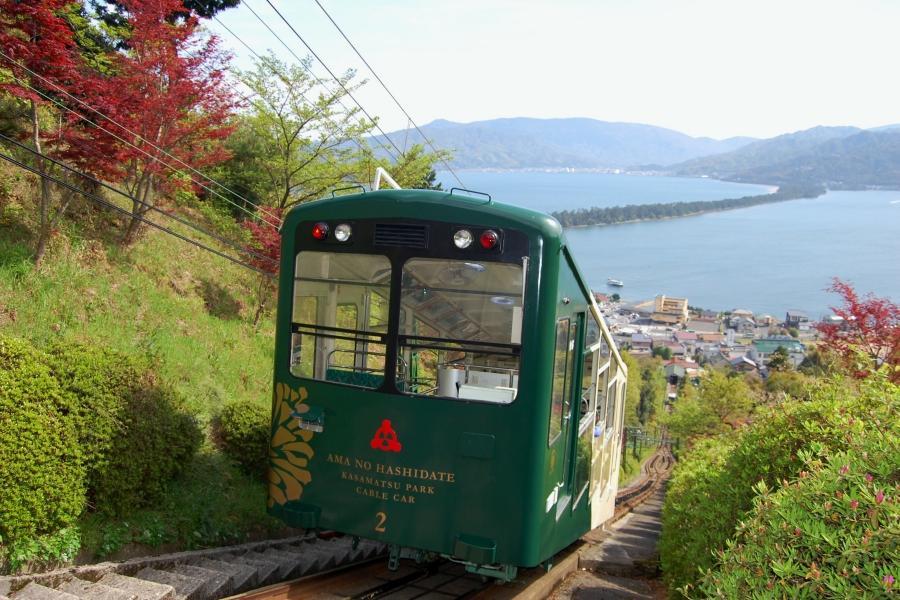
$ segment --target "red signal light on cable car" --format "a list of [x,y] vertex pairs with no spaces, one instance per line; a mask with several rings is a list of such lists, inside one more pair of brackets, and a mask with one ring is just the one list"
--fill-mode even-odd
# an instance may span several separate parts
[[485,230],[481,235],[479,239],[480,243],[483,248],[488,250],[495,248],[499,241],[499,235],[495,231],[491,230]]
[[312,230],[312,234],[315,239],[319,240],[323,240],[327,238],[329,230],[328,224],[321,222],[315,224]]

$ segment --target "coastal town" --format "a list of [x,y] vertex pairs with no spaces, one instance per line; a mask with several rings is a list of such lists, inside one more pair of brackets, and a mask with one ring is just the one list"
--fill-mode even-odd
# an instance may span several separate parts
[[[803,311],[789,310],[783,315],[758,314],[739,308],[723,312],[698,309],[688,304],[688,299],[659,295],[649,300],[633,302],[620,300],[618,294],[593,293],[618,346],[626,350],[633,356],[657,356],[663,359],[668,388],[667,395],[670,401],[676,399],[678,387],[684,380],[695,381],[705,368],[719,368],[766,378],[769,371],[769,363],[774,353],[778,352],[795,368],[799,367],[818,338],[818,332],[813,321]],[[840,322],[840,317],[832,315],[824,318],[826,322]]]

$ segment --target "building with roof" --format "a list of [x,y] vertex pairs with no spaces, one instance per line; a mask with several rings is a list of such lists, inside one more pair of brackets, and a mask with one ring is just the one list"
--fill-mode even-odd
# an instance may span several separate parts
[[687,329],[698,333],[705,332],[720,332],[720,324],[717,318],[713,317],[694,317],[689,320],[686,325]]
[[697,334],[700,342],[707,343],[721,344],[725,343],[726,339],[725,334],[717,332],[702,332]]
[[651,354],[652,338],[642,333],[631,334],[629,342],[629,352],[634,355],[647,354]]
[[784,323],[785,327],[793,327],[800,328],[804,324],[808,324],[809,318],[807,314],[801,311],[793,310],[788,310],[786,313],[786,317]]
[[772,354],[779,348],[784,348],[788,353],[789,358],[793,366],[798,367],[805,357],[805,346],[799,341],[794,338],[787,336],[772,336],[772,337],[753,340],[751,346],[751,350],[749,356],[754,360],[760,363],[765,363]]
[[688,300],[685,298],[678,298],[661,295],[657,295],[654,301],[654,309],[652,314],[650,315],[651,321],[668,324],[683,324],[688,322]]
[[758,366],[756,362],[746,356],[743,355],[730,360],[730,364],[733,369],[738,372],[749,373],[753,373],[758,371]]

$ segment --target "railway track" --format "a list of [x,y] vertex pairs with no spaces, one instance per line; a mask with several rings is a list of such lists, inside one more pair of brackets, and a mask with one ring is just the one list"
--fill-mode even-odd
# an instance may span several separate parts
[[[515,598],[545,574],[540,568],[523,571],[517,585],[498,586],[492,581],[466,572],[464,566],[447,560],[424,564],[405,564],[395,573],[387,569],[386,545],[362,539],[356,547],[350,537],[303,536],[196,552],[189,552],[67,569],[34,575],[0,578],[0,600],[220,600],[299,600],[308,598],[370,600],[381,598],[413,599]],[[642,465],[642,475],[635,483],[617,493],[614,515],[610,523],[617,521],[649,497],[675,462],[668,449],[662,449]]]

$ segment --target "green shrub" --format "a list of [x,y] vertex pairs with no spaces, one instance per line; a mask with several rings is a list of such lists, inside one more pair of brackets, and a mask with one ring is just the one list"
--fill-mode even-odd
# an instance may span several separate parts
[[108,464],[96,475],[96,488],[92,491],[99,510],[117,514],[150,503],[163,492],[168,481],[182,472],[200,446],[203,436],[195,418],[184,411],[181,400],[172,389],[153,382],[149,374],[144,374],[137,382],[132,394],[126,398],[126,409],[122,419],[124,433],[113,440]]
[[85,477],[76,430],[68,416],[71,409],[64,394],[46,364],[47,357],[24,342],[0,336],[0,544],[8,547],[30,537],[55,531],[72,524],[85,506]]
[[79,343],[57,343],[48,350],[52,374],[60,383],[62,390],[70,395],[70,404],[73,408],[71,416],[78,434],[88,478],[88,488],[92,493],[96,488],[99,474],[104,472],[112,458],[113,441],[126,433],[122,417],[128,403],[124,400],[132,394],[140,375],[134,361],[102,347]]
[[[849,450],[836,453],[801,452],[806,468],[795,481],[774,492],[761,483],[749,518],[739,526],[735,537],[718,556],[718,564],[705,574],[697,589],[705,597],[747,598],[764,592],[767,597],[794,598],[872,598],[889,596],[900,573],[900,509],[897,480],[900,475],[900,441],[896,423],[870,423],[869,427],[855,434]],[[890,426],[894,428],[893,434],[885,435]]]
[[269,410],[258,404],[245,401],[237,401],[225,406],[219,418],[220,432],[223,450],[245,470],[250,474],[264,477],[267,466],[267,458],[270,429],[270,418]]
[[662,533],[659,543],[661,565],[665,580],[673,590],[677,587],[693,581],[699,575],[697,565],[708,566],[712,563],[711,540],[730,536],[734,529],[730,506],[721,500],[721,493],[728,493],[729,477],[726,462],[737,441],[736,436],[721,436],[700,441],[679,461],[668,483],[662,518]]
[[125,356],[101,347],[82,344],[57,344],[50,350],[53,371],[74,407],[71,416],[79,435],[88,475],[88,490],[92,505],[101,512],[118,513],[150,503],[162,492],[168,480],[180,473],[199,447],[203,436],[195,420],[183,410],[181,401],[174,391],[158,382],[148,368]]
[[663,510],[663,535],[660,546],[664,576],[671,589],[693,585],[699,578],[700,572],[713,566],[713,552],[724,550],[727,540],[733,536],[736,527],[753,505],[753,489],[761,480],[769,488],[775,488],[783,479],[795,477],[802,467],[801,452],[813,448],[823,452],[838,452],[846,450],[854,432],[864,429],[871,420],[898,410],[897,389],[882,376],[858,383],[836,378],[811,388],[809,401],[788,400],[758,414],[753,424],[734,436],[734,440],[713,452],[706,444],[690,454],[676,467]]

